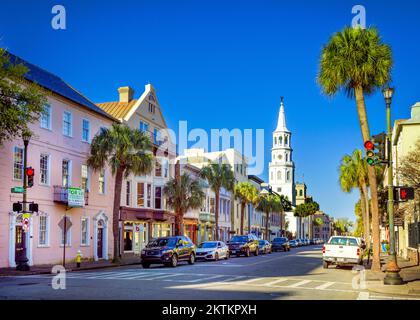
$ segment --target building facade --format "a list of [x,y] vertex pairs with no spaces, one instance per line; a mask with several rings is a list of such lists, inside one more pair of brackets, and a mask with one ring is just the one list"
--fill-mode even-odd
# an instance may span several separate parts
[[333,234],[332,221],[330,217],[322,211],[318,211],[318,212],[314,214],[313,218],[312,229],[313,229],[312,234],[313,236],[310,238],[315,238],[322,239],[326,243]]
[[[272,135],[273,137],[271,155],[271,160],[269,164],[269,184],[275,192],[287,196],[288,200],[291,202],[293,207],[295,206],[295,184],[294,180],[295,168],[292,158],[292,154],[293,150],[291,146],[291,133],[287,128],[284,107],[284,102],[282,97],[278,119],[277,126]],[[285,212],[285,221],[287,221],[289,232],[296,236],[297,231],[297,220],[292,211],[288,212]],[[282,216],[279,220],[283,220]]]
[[139,99],[134,99],[134,90],[129,87],[122,87],[118,88],[119,97],[118,101],[102,103],[97,104],[101,109],[121,122],[132,128],[139,129],[148,135],[153,145],[153,169],[151,173],[143,176],[131,175],[123,180],[123,188],[121,200],[120,219],[120,254],[139,254],[151,239],[173,234],[175,218],[173,211],[167,208],[163,193],[163,187],[170,178],[174,177],[175,169],[173,164],[176,156],[176,149],[171,140],[159,101],[155,89],[151,84],[147,84]]
[[[86,161],[89,155],[92,138],[103,128],[109,127],[115,120],[57,76],[15,56],[10,54],[11,62],[24,64],[29,70],[25,76],[28,81],[36,82],[47,91],[47,102],[44,113],[39,121],[30,125],[33,134],[28,147],[27,166],[35,169],[34,186],[27,189],[27,200],[39,204],[39,212],[31,214],[28,231],[24,232],[21,213],[12,211],[12,204],[22,200],[22,194],[11,193],[11,188],[23,185],[24,147],[20,139],[4,143],[0,148],[0,178],[2,182],[0,190],[0,267],[15,267],[17,258],[21,254],[23,246],[26,246],[29,265],[49,264],[61,264],[63,259],[64,241],[64,232],[59,228],[59,223],[66,215],[72,223],[66,237],[66,260],[73,261],[79,249],[84,258],[97,260],[111,258],[113,253],[112,222],[113,194],[114,180],[109,168],[95,173],[87,167]],[[68,191],[71,186],[84,189],[85,199],[83,207],[68,209]]]

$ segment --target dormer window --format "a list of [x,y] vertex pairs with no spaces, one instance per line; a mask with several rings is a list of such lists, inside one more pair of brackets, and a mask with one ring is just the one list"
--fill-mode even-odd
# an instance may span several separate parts
[[151,92],[149,95],[149,101],[155,102],[156,101],[155,98]]

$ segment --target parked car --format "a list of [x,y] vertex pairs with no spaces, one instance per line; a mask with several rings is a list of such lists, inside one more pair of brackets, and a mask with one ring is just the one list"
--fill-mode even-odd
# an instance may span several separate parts
[[298,238],[297,240],[296,238],[296,240],[298,244],[298,246],[303,246],[304,244],[304,243],[303,239]]
[[169,237],[163,237],[155,239],[148,243],[141,253],[141,259],[143,268],[149,268],[151,264],[164,264],[165,266],[176,267],[179,261],[188,261],[189,264],[195,264],[196,250],[195,246],[189,238],[185,236],[171,236]]
[[217,261],[220,259],[228,259],[229,257],[229,249],[227,245],[223,242],[221,241],[207,241],[202,243],[197,247],[196,252],[196,259],[199,260],[199,259],[206,260],[213,260]]
[[266,240],[261,240],[263,239],[259,240],[259,252],[266,254],[268,253],[271,254],[272,252],[272,244]]
[[323,267],[327,269],[329,265],[333,264],[337,265],[356,264],[363,264],[363,251],[365,247],[360,238],[347,236],[333,236],[329,239],[328,243],[323,246]]
[[305,245],[310,245],[311,243],[310,244],[310,239],[309,238],[305,238],[304,241],[305,241]]
[[298,239],[294,239],[289,241],[290,247],[298,247],[299,245],[298,241],[296,240]]
[[285,237],[277,237],[279,238],[274,238],[272,242],[272,250],[276,252],[281,250],[284,251],[290,251],[291,244],[290,244],[289,240]]
[[232,237],[228,244],[230,255],[236,254],[237,256],[244,255],[248,258],[253,252],[256,257],[259,253],[259,240],[256,236],[252,234],[247,234],[249,235],[236,235]]

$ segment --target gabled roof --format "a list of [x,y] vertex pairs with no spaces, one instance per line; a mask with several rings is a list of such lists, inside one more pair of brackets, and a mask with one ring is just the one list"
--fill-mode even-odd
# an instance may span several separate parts
[[97,107],[98,106],[107,113],[116,118],[121,120],[125,118],[136,103],[139,100],[135,99],[128,102],[117,102],[119,101],[113,102],[97,103]]
[[6,51],[6,55],[8,56],[10,62],[15,65],[20,64],[24,65],[29,71],[23,76],[27,80],[33,82],[44,88],[48,90],[72,101],[94,112],[110,119],[116,120],[109,115],[82,94],[72,87],[59,77],[33,64],[28,62],[17,56]]

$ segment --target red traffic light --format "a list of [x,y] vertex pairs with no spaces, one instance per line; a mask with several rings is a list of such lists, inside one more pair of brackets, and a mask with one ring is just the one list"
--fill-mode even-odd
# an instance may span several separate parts
[[26,170],[26,174],[29,178],[30,177],[34,176],[34,169],[31,167],[27,167]]
[[364,143],[364,147],[368,150],[373,150],[374,148],[374,143],[371,141],[367,141]]

